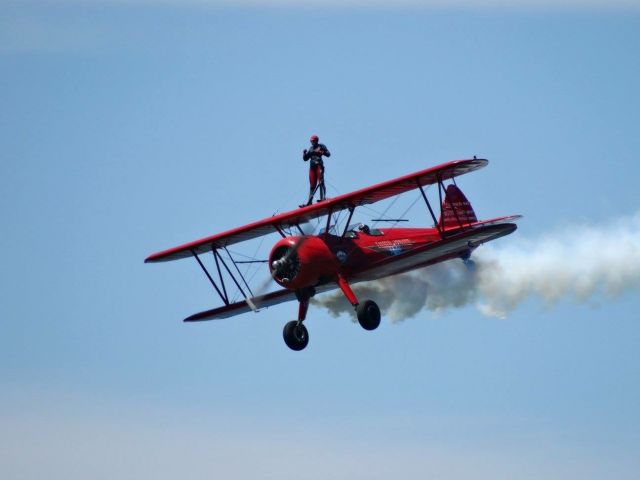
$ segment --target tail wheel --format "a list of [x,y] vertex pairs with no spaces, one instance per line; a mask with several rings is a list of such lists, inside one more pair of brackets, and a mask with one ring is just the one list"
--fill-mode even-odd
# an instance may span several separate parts
[[283,333],[283,337],[286,344],[289,348],[295,351],[303,350],[308,344],[309,340],[308,329],[300,322],[295,320],[289,322],[284,326]]
[[380,310],[376,303],[372,300],[368,300],[358,305],[356,310],[358,321],[364,330],[375,330],[380,325],[381,317]]
[[463,260],[465,265],[468,270],[468,271],[472,272],[472,273],[476,271],[477,266],[475,261],[471,259],[466,259],[468,260]]

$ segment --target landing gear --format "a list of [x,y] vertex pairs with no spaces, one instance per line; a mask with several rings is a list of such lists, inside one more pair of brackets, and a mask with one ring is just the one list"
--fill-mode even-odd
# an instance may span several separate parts
[[288,347],[295,351],[299,351],[305,348],[309,341],[308,329],[303,325],[308,309],[310,298],[316,294],[314,287],[307,288],[296,291],[296,296],[299,302],[298,320],[294,320],[287,323],[283,330],[284,341]]
[[358,321],[365,330],[375,330],[380,324],[381,318],[380,309],[374,301],[369,300],[359,303],[357,298],[347,282],[343,277],[339,276],[338,279],[338,284],[348,301],[353,305],[356,310]]
[[[309,339],[308,331],[303,323],[306,317],[310,298],[314,296],[316,292],[313,287],[297,290],[295,291],[299,304],[298,319],[286,323],[283,330],[283,337],[286,344],[289,348],[295,351],[303,350],[308,345]],[[374,330],[381,324],[381,314],[378,306],[373,300],[366,300],[360,303],[348,283],[342,276],[338,276],[337,281],[338,285],[347,299],[356,310],[358,321],[362,328],[369,331]]]
[[307,345],[309,341],[308,329],[299,321],[293,320],[286,324],[283,330],[284,341],[289,348],[295,351],[303,350]]
[[367,300],[364,302],[357,305],[356,310],[358,321],[361,326],[366,330],[375,330],[380,325],[381,317],[380,310],[377,304],[371,300]]

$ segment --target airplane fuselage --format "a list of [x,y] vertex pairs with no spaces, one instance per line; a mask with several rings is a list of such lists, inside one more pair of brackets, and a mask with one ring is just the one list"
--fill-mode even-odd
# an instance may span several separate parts
[[287,289],[294,290],[336,281],[338,274],[347,280],[369,280],[410,270],[456,257],[468,258],[472,251],[478,245],[469,245],[465,240],[460,230],[441,233],[437,228],[383,228],[364,231],[349,231],[343,236],[324,234],[316,236],[292,236],[281,239],[272,249],[269,260],[270,270],[276,282]]

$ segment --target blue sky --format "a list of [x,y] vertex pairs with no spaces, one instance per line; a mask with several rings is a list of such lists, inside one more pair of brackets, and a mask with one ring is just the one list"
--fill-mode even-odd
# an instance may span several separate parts
[[[0,473],[3,478],[165,478],[222,475],[240,478],[501,478],[636,478],[640,467],[640,370],[637,284],[615,297],[596,295],[584,304],[568,297],[550,307],[536,297],[528,299],[504,320],[483,316],[472,306],[429,313],[366,333],[346,317],[334,318],[318,307],[309,311],[310,346],[300,354],[289,351],[282,342],[281,327],[296,314],[295,304],[225,321],[186,326],[180,319],[218,303],[194,261],[145,266],[142,259],[153,252],[293,208],[305,197],[307,170],[299,155],[313,132],[333,151],[326,165],[330,196],[450,160],[476,155],[490,159],[490,166],[459,181],[480,217],[524,213],[519,230],[495,246],[528,245],[545,234],[569,236],[573,225],[604,229],[614,220],[638,213],[640,97],[640,20],[637,3],[564,2],[556,6],[501,7],[493,2],[462,2],[450,10],[419,2],[379,9],[360,1],[341,9],[318,2],[302,9],[286,2],[274,9],[251,1],[238,8],[223,2],[95,2],[3,2],[0,6],[0,193],[1,247],[5,254],[0,282],[0,419]],[[414,225],[427,221],[419,205],[408,213]],[[415,199],[410,196],[397,204],[399,213]]]

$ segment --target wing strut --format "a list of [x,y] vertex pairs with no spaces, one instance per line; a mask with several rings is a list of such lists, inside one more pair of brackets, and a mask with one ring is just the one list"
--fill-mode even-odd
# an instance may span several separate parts
[[[213,249],[213,254],[216,259],[216,264],[220,261],[225,268],[228,274],[233,281],[240,292],[245,299],[249,298],[247,294],[244,291],[241,286],[232,273],[224,260],[220,255],[217,250],[218,249]],[[221,280],[222,282],[222,276],[220,276]],[[239,276],[243,278],[242,275]],[[224,282],[223,283],[224,286]]]
[[443,217],[442,213],[443,205],[443,200],[442,196],[443,190],[445,193],[445,199],[446,197],[446,191],[442,179],[439,174],[437,177],[438,188],[439,200],[439,206],[441,214],[441,219],[443,223],[441,226],[439,221],[437,227],[440,234],[444,237],[445,233]]
[[235,260],[234,259],[231,255],[226,246],[225,245],[224,249],[234,265],[239,275],[247,289],[253,298],[254,295],[241,272],[240,271]]
[[[249,296],[242,287],[219,252],[217,248],[212,247],[212,252],[218,274],[220,285],[215,281],[199,257],[194,248],[191,252],[213,287],[223,302],[226,306],[230,305],[229,295],[226,288],[225,281],[220,263],[224,268],[229,276],[252,310],[257,310],[251,301]],[[229,258],[234,265],[238,274],[249,293],[253,297],[253,293],[250,288],[235,261],[226,247],[223,247]]]
[[355,208],[355,206],[353,206],[349,208],[349,215],[345,224],[345,227],[343,232],[342,237],[346,237],[345,236],[348,230],[350,222],[352,218]]
[[[228,298],[226,294],[226,289],[224,289],[224,283],[222,280],[222,276],[220,275],[224,292],[224,296],[204,265],[195,251],[196,250],[190,250],[207,277],[214,288],[222,300],[226,304],[224,305],[229,305]],[[219,274],[221,273],[218,265],[218,270]],[[216,266],[217,264],[217,258],[216,260]]]
[[436,218],[433,210],[421,184],[419,180],[418,179],[417,184],[424,200],[432,217],[434,224],[440,234],[441,232],[442,234],[439,223]]
[[222,288],[227,302],[229,301],[223,276],[220,267],[218,258],[220,258],[216,254],[216,249],[212,247],[212,251],[215,263]]
[[325,231],[328,235],[329,232],[329,229],[331,225],[331,221],[333,212],[333,210],[334,209],[330,208],[327,213],[327,220],[326,224]]

